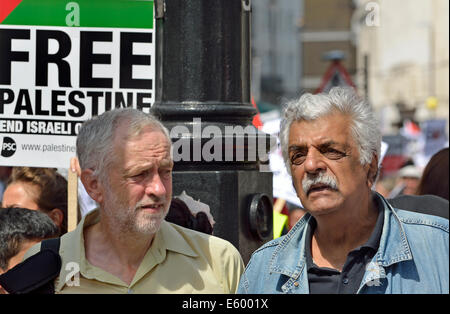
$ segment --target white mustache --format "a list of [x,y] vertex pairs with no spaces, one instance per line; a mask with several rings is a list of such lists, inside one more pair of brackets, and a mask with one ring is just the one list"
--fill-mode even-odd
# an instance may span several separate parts
[[324,172],[320,172],[320,173],[316,175],[306,174],[306,176],[302,181],[302,185],[303,191],[307,194],[313,185],[322,184],[334,190],[338,190],[338,185],[335,177],[329,175]]

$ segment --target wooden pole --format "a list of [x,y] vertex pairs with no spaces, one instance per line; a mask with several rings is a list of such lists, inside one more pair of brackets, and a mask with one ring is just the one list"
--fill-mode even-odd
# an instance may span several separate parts
[[78,178],[77,173],[69,169],[68,174],[68,232],[69,232],[75,229],[78,223],[78,199],[77,201],[78,195]]

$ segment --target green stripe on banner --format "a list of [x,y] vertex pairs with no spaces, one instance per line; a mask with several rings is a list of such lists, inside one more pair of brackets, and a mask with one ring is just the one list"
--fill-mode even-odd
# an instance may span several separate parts
[[66,17],[75,14],[79,7],[79,25],[75,26],[86,27],[103,27],[126,28],[145,28],[149,29],[153,28],[153,0],[79,0],[75,1],[47,0],[23,0],[8,16],[1,24],[15,25],[50,26],[74,26],[66,24]]

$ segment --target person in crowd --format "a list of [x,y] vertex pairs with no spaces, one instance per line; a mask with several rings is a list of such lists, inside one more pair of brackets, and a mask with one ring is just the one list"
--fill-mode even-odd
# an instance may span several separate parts
[[429,194],[438,196],[443,198],[449,201],[449,147],[447,147],[434,154],[425,167],[416,192],[417,195],[424,195]]
[[59,236],[59,230],[49,216],[39,211],[31,210],[23,208],[12,208],[0,208],[0,274],[4,273],[15,266],[22,261],[23,257],[28,249],[33,245],[45,239]]
[[449,173],[448,175],[449,162],[448,147],[441,150],[430,159],[423,171],[414,195],[403,194],[393,198],[388,199],[388,201],[393,207],[443,217],[449,220],[449,202],[448,198],[449,192]]
[[67,232],[67,180],[53,168],[14,167],[11,174],[8,184],[3,196],[2,207],[19,207],[41,211],[49,216],[57,226],[61,235]]
[[[77,154],[81,170],[81,180],[88,194],[99,204],[99,208],[92,211],[82,218],[76,229],[62,237],[59,250],[62,260],[61,272],[55,280],[55,293],[235,293],[244,267],[242,259],[236,248],[227,241],[207,234],[184,228],[165,221],[172,197],[172,169],[171,142],[167,129],[153,116],[131,108],[108,111],[85,122],[77,135]],[[66,266],[75,262],[79,267],[77,284],[73,284]],[[32,247],[24,258],[28,258],[40,250],[39,244]]]
[[378,162],[381,146],[381,134],[374,115],[369,105],[357,96],[352,89],[332,88],[330,92],[316,95],[306,94],[288,104],[283,113],[280,136],[283,156],[302,204],[307,212],[287,235],[267,243],[253,253],[239,284],[238,293],[418,293],[449,293],[449,251],[448,220],[440,217],[393,209],[381,195],[372,191],[379,170]]
[[414,165],[409,165],[400,169],[398,173],[399,180],[398,185],[403,186],[399,194],[402,195],[415,195],[422,175],[422,170],[418,167]]
[[375,190],[384,197],[388,198],[395,186],[396,182],[396,178],[393,176],[385,176],[387,177],[379,178],[377,179]]
[[399,209],[411,211],[429,215],[433,215],[449,219],[449,201],[441,197],[435,195],[429,194],[423,195],[400,195],[393,198],[387,199],[388,203],[392,205],[395,209]]
[[0,201],[2,200],[3,194],[10,176],[12,169],[12,167],[8,166],[0,166]]
[[78,178],[77,190],[78,206],[80,215],[79,216],[80,218],[84,216],[91,211],[98,207],[98,205],[89,195],[83,185],[80,179],[81,174],[81,170],[78,159],[77,157],[72,157],[70,161],[70,171],[76,174]]
[[185,203],[185,202],[177,198],[173,198],[171,202],[169,211],[166,217],[166,221],[194,230],[208,234],[212,234],[213,228],[205,212],[199,212],[194,215]]

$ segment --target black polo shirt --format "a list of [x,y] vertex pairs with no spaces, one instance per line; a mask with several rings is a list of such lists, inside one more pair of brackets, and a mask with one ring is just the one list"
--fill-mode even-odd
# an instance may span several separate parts
[[312,236],[316,227],[316,221],[313,216],[309,221],[309,227],[306,234],[306,250],[306,257],[308,276],[309,288],[310,294],[352,294],[356,293],[360,285],[364,275],[366,266],[371,260],[378,249],[384,222],[384,210],[379,210],[377,221],[371,235],[366,243],[350,252],[347,257],[346,261],[341,272],[335,269],[324,267],[318,267],[313,261],[311,251]]

